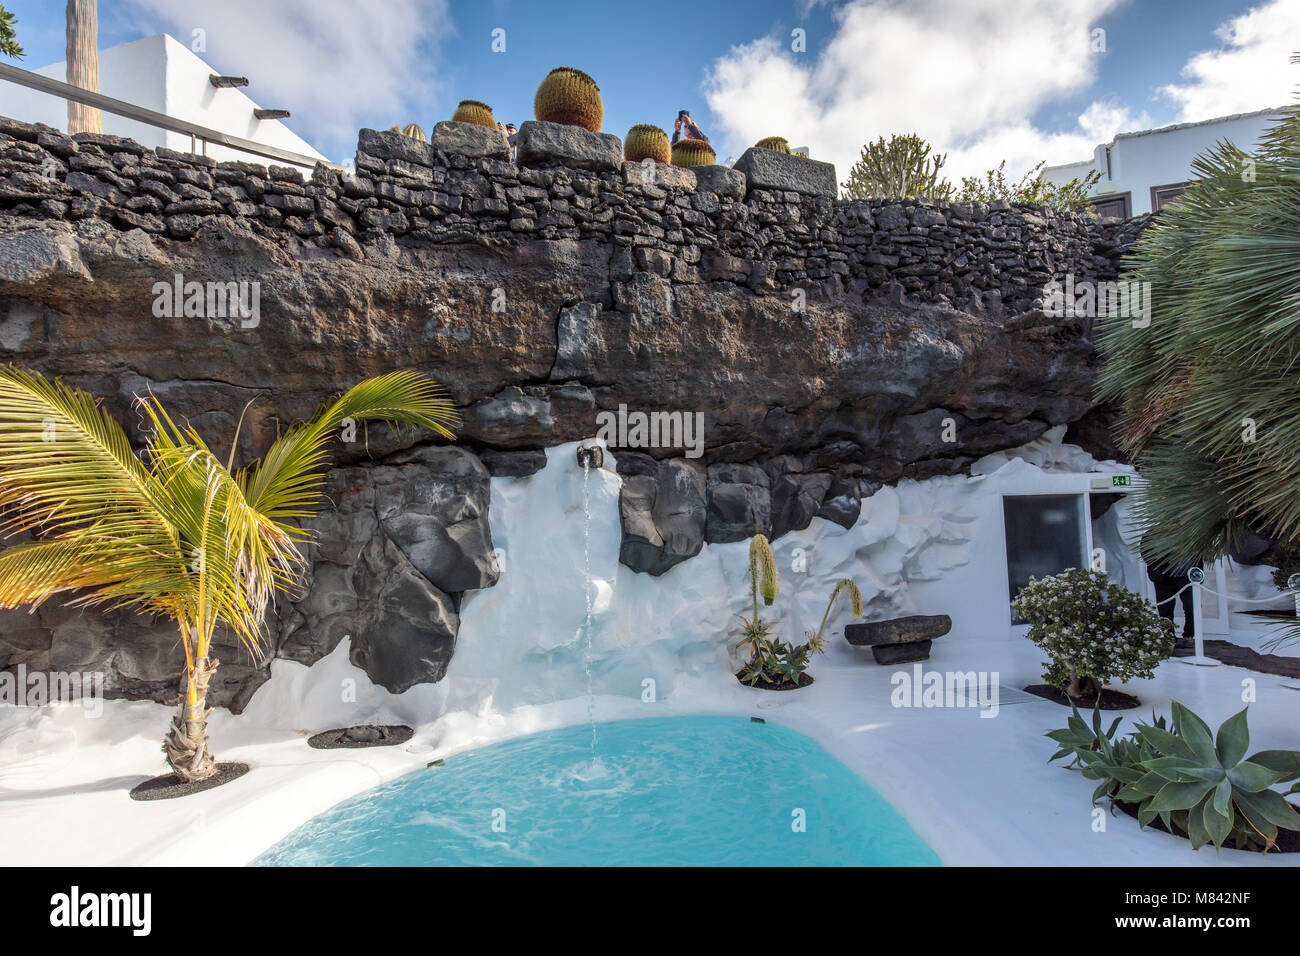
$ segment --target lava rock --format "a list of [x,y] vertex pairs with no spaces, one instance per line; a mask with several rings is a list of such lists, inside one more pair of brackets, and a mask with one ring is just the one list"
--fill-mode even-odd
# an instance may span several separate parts
[[431,132],[429,142],[431,148],[448,153],[480,158],[509,160],[509,145],[502,131],[473,123],[442,121],[435,124]]
[[562,166],[583,170],[619,170],[623,163],[621,140],[616,135],[594,132],[575,126],[533,120],[524,122],[519,128],[516,140],[516,162],[522,166]]
[[707,481],[704,467],[697,462],[683,458],[671,459],[656,463],[649,456],[624,452],[618,456],[619,470],[624,476],[620,497],[620,515],[622,526],[620,561],[632,570],[657,576],[700,552],[704,542],[708,511],[706,500]]
[[744,174],[748,190],[765,189],[788,191],[833,199],[839,194],[834,165],[774,150],[751,147],[736,162],[733,169]]

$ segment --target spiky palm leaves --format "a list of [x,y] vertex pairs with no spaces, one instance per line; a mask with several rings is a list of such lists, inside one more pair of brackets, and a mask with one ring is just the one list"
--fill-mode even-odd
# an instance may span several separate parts
[[668,137],[664,130],[652,124],[637,124],[630,128],[624,143],[624,159],[631,162],[639,162],[649,158],[656,162],[666,164],[671,161],[671,150]]
[[538,120],[582,127],[593,132],[600,132],[603,121],[603,103],[598,86],[590,76],[580,70],[561,66],[551,71],[539,86],[534,103],[535,115]]
[[1260,152],[1252,157],[1223,142],[1193,162],[1194,185],[1151,224],[1127,261],[1124,281],[1150,283],[1151,323],[1118,316],[1104,321],[1101,347],[1106,359],[1097,388],[1099,400],[1118,400],[1122,411],[1121,444],[1146,480],[1137,492],[1135,513],[1149,558],[1174,561],[1211,559],[1226,554],[1249,528],[1264,530],[1286,543],[1300,542],[1300,431],[1293,426],[1300,401],[1300,117],[1295,108],[1265,136]]
[[491,107],[479,101],[469,100],[461,100],[453,115],[452,121],[470,123],[487,127],[494,130],[498,128],[498,124],[493,114]]
[[260,462],[235,471],[219,460],[193,428],[178,426],[152,394],[137,401],[152,431],[143,461],[136,456],[123,430],[89,394],[18,368],[0,368],[0,514],[13,529],[37,533],[39,539],[0,550],[0,607],[36,606],[60,594],[76,604],[103,604],[165,615],[177,621],[186,658],[186,690],[164,748],[173,770],[185,780],[202,780],[217,769],[206,747],[206,688],[218,662],[208,656],[217,627],[229,628],[256,658],[263,648],[263,619],[272,594],[295,586],[304,560],[299,547],[308,534],[293,523],[309,515],[320,499],[329,442],[345,422],[386,421],[420,424],[447,437],[459,419],[441,388],[420,374],[404,371],[365,381],[279,438]]

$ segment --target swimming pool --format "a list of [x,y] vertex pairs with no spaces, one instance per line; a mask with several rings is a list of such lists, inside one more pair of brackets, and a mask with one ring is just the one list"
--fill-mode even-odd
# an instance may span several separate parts
[[880,795],[811,739],[778,725],[733,717],[678,717],[628,720],[599,724],[599,741],[593,758],[590,726],[581,725],[528,736],[449,757],[443,766],[420,770],[344,802],[308,822],[259,857],[252,865],[665,865],[940,865],[936,855]]

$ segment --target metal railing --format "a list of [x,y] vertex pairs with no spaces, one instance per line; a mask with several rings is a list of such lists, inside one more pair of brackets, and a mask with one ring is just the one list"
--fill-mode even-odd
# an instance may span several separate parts
[[191,153],[198,153],[197,145],[202,144],[205,156],[207,143],[211,143],[255,155],[312,168],[319,162],[332,169],[341,170],[345,167],[304,154],[225,133],[142,107],[7,64],[0,63],[0,79],[133,120],[191,137]]

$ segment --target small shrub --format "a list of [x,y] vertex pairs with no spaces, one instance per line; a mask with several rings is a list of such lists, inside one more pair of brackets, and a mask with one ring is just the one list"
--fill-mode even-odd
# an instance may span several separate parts
[[1005,177],[1005,160],[995,169],[989,169],[983,179],[964,176],[956,200],[962,202],[987,202],[1000,201],[1044,204],[1057,209],[1070,211],[1091,209],[1089,194],[1092,188],[1100,180],[1100,173],[1094,169],[1081,179],[1076,177],[1064,185],[1057,185],[1039,177],[1046,161],[1041,161],[1026,173],[1018,182],[1012,183]]
[[1051,659],[1045,664],[1044,679],[1075,699],[1084,695],[1084,682],[1091,683],[1098,694],[1106,682],[1152,677],[1156,665],[1173,654],[1174,640],[1172,624],[1159,616],[1140,596],[1108,580],[1104,574],[1090,570],[1073,569],[1041,579],[1032,578],[1011,603],[1018,616],[1030,624],[1028,638],[1048,652]]

